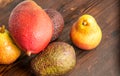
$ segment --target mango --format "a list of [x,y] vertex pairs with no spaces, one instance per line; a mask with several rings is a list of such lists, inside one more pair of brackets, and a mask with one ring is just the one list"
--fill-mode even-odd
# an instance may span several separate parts
[[12,11],[9,18],[9,30],[12,37],[15,42],[23,51],[27,52],[27,53],[29,56],[32,52],[32,54],[36,54],[43,50],[46,47],[50,41],[52,37],[53,31],[53,24],[51,20],[44,10],[38,5],[33,1],[31,0],[27,0],[25,1],[24,1],[18,4]]

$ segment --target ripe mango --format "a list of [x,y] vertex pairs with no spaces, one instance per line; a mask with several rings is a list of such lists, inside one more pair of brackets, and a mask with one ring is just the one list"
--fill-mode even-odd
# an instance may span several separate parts
[[9,20],[9,30],[12,37],[18,46],[26,52],[27,52],[28,55],[32,54],[31,53],[35,54],[40,52],[41,51],[47,46],[50,41],[52,37],[53,31],[53,27],[51,19],[49,17],[44,10],[33,1],[31,0],[27,0],[25,1],[24,1],[20,3],[15,7],[11,13]]

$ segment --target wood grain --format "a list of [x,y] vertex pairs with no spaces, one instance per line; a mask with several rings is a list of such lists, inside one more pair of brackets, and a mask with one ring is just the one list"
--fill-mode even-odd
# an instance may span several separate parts
[[[68,43],[74,46],[75,50],[76,50],[77,62],[77,63],[74,69],[62,76],[120,76],[120,33],[120,1],[118,0],[75,0],[34,0],[37,4],[41,6],[45,9],[46,8],[52,8],[57,10],[61,13],[64,18],[65,22],[65,26],[63,31],[57,41],[63,41]],[[83,15],[84,14],[89,14],[94,16],[102,30],[103,34],[102,41],[98,47],[90,51],[87,51],[79,49],[73,45],[71,41],[69,37],[69,34],[72,24],[77,20],[79,16]],[[28,57],[23,53],[19,59],[15,62],[13,64],[7,65],[0,65],[0,76],[35,76],[31,71],[30,67],[30,63],[31,59],[35,57],[35,55]],[[13,8],[19,3],[24,0],[12,0],[14,1],[10,3],[5,6],[6,7],[0,8],[0,25],[6,25],[7,29],[9,16]]]

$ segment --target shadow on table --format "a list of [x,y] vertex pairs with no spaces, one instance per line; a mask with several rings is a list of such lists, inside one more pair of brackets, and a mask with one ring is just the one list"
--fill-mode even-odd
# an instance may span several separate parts
[[118,8],[119,12],[119,16],[118,14],[119,20],[118,18],[119,26],[119,40],[118,45],[119,49],[118,54],[118,64],[119,68],[118,66],[119,76],[120,74],[120,0],[119,1],[119,10]]

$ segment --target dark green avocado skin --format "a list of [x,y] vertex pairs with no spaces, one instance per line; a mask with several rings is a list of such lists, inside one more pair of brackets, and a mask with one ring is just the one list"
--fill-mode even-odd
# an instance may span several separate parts
[[64,42],[54,42],[50,44],[49,44],[47,48],[41,53],[39,54],[32,60],[31,65],[33,70],[37,76],[58,76],[64,74],[72,69],[73,69],[74,65],[75,67],[76,61],[76,57],[74,49],[72,46]]

